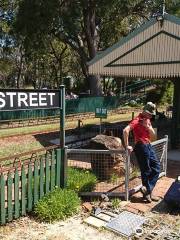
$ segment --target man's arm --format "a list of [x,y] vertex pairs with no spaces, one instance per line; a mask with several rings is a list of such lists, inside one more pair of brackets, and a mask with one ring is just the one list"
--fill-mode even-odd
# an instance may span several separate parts
[[153,139],[157,136],[156,135],[155,131],[152,126],[148,128],[149,133],[151,138]]
[[151,138],[155,138],[156,134],[154,129],[153,128],[151,123],[150,120],[147,120],[143,122],[144,127],[146,127],[149,132]]
[[131,128],[128,124],[128,126],[124,128],[123,133],[124,142],[125,148],[131,152],[133,151],[133,150],[132,146],[129,146],[129,134],[131,130]]

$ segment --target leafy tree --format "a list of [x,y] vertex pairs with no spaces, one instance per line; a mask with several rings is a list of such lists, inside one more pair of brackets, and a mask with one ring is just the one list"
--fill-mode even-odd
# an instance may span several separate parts
[[[35,87],[40,87],[44,86],[55,87],[62,82],[63,77],[67,75],[72,75],[79,79],[75,87],[79,90],[84,84],[84,88],[91,89],[92,94],[101,94],[101,82],[99,76],[89,76],[88,71],[87,62],[93,58],[97,53],[97,51],[102,50],[112,45],[135,28],[139,26],[143,21],[154,14],[158,14],[158,10],[162,8],[162,0],[147,0],[143,1],[139,0],[71,0],[32,0],[0,0],[0,58],[1,62],[0,77],[3,86],[21,87],[32,82]],[[179,15],[179,0],[166,0],[166,8],[168,13]],[[83,83],[83,76],[87,81]]]
[[[45,43],[45,39],[55,37],[71,47],[77,54],[84,75],[90,88],[92,93],[97,95],[101,94],[101,87],[100,78],[97,76],[89,76],[88,71],[87,62],[93,58],[94,58],[98,50],[108,46],[117,41],[122,35],[126,35],[136,24],[134,23],[139,23],[139,19],[146,17],[149,13],[148,6],[151,1],[131,0],[77,0],[62,1],[54,0],[42,0],[36,1],[26,0],[22,0],[19,6],[19,10],[16,23],[16,30],[22,39],[26,50],[32,48],[43,48]],[[129,28],[129,23],[131,24]]]
[[151,90],[147,93],[146,101],[151,101],[157,103],[155,104],[165,105],[172,104],[173,98],[173,85],[172,81],[164,80],[166,81],[160,80],[154,80],[155,88]]
[[1,79],[0,77],[1,84],[4,88],[9,86],[14,87],[20,87],[20,80],[23,67],[23,48],[21,44],[16,44],[12,30],[12,25],[15,18],[18,7],[19,0],[0,0],[0,60],[1,64],[0,71]]

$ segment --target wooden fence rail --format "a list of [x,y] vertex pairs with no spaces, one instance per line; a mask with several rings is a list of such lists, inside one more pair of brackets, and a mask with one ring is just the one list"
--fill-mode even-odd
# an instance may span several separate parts
[[61,157],[63,154],[64,149],[54,149],[49,151],[42,155],[38,156],[34,159],[30,158],[28,164],[21,164],[21,166],[17,166],[13,169],[4,172],[2,171],[0,175],[0,224],[2,225],[13,220],[25,215],[33,210],[34,205],[47,193],[53,190],[55,186],[62,187],[63,183],[61,181],[64,175],[63,171],[64,171]]

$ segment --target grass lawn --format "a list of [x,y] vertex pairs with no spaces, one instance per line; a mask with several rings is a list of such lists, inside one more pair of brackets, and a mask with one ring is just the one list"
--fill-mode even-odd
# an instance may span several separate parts
[[[44,148],[43,144],[35,137],[37,132],[39,133],[41,132],[52,131],[58,131],[59,129],[59,124],[55,123],[57,124],[42,125],[38,126],[24,127],[11,129],[4,129],[6,130],[1,129],[0,134],[0,158],[4,158],[10,156],[14,156],[14,155],[23,153],[35,150]],[[131,120],[132,113],[128,113],[126,114],[116,114],[110,115],[106,118],[108,119],[103,119],[103,122],[109,122],[124,121]],[[101,119],[97,118],[92,118],[90,119],[83,119],[83,124],[84,126],[88,124],[99,124]],[[78,126],[77,120],[75,121],[67,121],[65,127],[66,125],[66,129],[74,128]],[[17,136],[20,135],[22,136]]]
[[[34,134],[38,132],[54,131],[58,131],[59,129],[59,124],[57,123],[53,124],[50,124],[35,126],[8,129],[1,129],[0,134],[0,138],[3,137],[8,137],[16,135],[29,134]],[[127,113],[125,114],[116,114],[110,115],[106,118],[108,119],[103,119],[103,122],[111,122],[122,121],[131,120],[132,113]],[[83,119],[83,125],[92,124],[98,124],[100,123],[100,119],[98,118],[92,118],[88,119]],[[75,121],[67,121],[65,125],[66,129],[78,127],[78,122],[74,120]]]
[[0,146],[1,144],[0,153],[0,158],[4,158],[10,156],[12,156],[23,153],[38,149],[42,149],[43,147],[40,142],[36,140],[33,136],[29,135],[28,136],[16,137],[9,137],[4,139],[0,139]]

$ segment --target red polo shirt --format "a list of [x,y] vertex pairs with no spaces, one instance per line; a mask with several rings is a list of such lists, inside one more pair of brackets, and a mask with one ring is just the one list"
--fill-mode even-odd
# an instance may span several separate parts
[[132,120],[129,125],[133,131],[135,140],[135,143],[139,142],[146,143],[144,144],[150,143],[150,136],[149,132],[143,125],[143,121],[149,121],[150,123],[150,119],[145,119],[141,113],[137,116],[137,117]]

